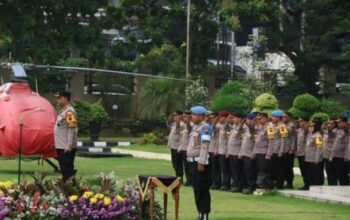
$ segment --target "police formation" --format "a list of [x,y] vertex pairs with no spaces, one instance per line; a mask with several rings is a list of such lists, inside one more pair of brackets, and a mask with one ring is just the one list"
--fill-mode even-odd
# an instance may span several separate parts
[[168,146],[171,150],[172,165],[177,176],[183,178],[185,186],[193,185],[196,205],[199,215],[198,220],[207,220],[210,212],[210,189],[239,193],[260,195],[272,189],[293,189],[294,174],[293,170],[295,158],[297,157],[304,185],[300,190],[308,190],[311,185],[321,185],[325,184],[324,169],[326,172],[328,185],[349,185],[350,157],[350,133],[347,118],[331,119],[324,123],[318,118],[311,121],[307,118],[299,118],[293,121],[291,113],[278,110],[273,111],[271,115],[264,113],[255,113],[243,114],[225,111],[214,113],[207,110],[201,106],[197,106],[186,112],[178,111],[169,116],[169,124],[170,132],[168,140]]

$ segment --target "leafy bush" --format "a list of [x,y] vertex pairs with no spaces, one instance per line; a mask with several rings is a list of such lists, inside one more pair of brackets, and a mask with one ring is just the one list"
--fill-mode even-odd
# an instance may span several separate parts
[[320,101],[315,97],[309,94],[301,94],[303,95],[299,95],[294,99],[292,108],[290,109],[291,113],[293,111],[298,114],[300,114],[298,116],[304,115],[302,116],[307,117],[311,117],[314,113],[319,112],[320,108]]
[[210,105],[210,109],[215,112],[222,110],[226,110],[234,112],[245,113],[249,111],[249,104],[247,99],[242,96],[236,95],[219,95],[221,96],[216,96],[211,100]]
[[163,145],[167,143],[167,134],[163,131],[165,130],[155,129],[153,132],[149,133],[145,133],[143,136],[142,141],[141,139],[141,144],[150,144]]
[[186,87],[185,91],[186,95],[187,106],[202,105],[207,107],[208,89],[204,84],[204,82],[202,79],[198,79]]
[[346,107],[340,102],[335,100],[327,99],[322,99],[320,108],[321,112],[327,113],[330,117],[337,117],[344,116],[346,112]]
[[278,101],[275,96],[269,93],[263,93],[256,98],[254,102],[254,107],[252,111],[255,112],[264,112],[270,114],[273,110],[278,108],[279,104],[278,105]]
[[91,115],[90,122],[101,122],[103,123],[108,121],[109,119],[109,117],[105,109],[101,103],[101,100],[98,101],[94,103],[90,106],[91,111]]
[[240,81],[232,81],[234,82],[229,82],[223,85],[220,89],[215,95],[215,96],[226,95],[242,95],[245,88],[246,88],[246,84],[244,82]]
[[330,117],[329,116],[327,113],[322,112],[318,112],[318,113],[313,114],[311,118],[312,120],[317,118],[322,120],[322,122],[324,122],[328,121]]
[[160,130],[165,131],[167,130],[166,123],[166,119],[164,118],[157,118],[155,119],[130,119],[118,120],[116,123],[116,129],[119,130],[123,130],[128,129],[129,132],[133,135],[148,133],[153,131],[157,129]]
[[293,118],[305,117],[309,118],[310,116],[309,114],[303,111],[293,107],[288,110],[292,115]]

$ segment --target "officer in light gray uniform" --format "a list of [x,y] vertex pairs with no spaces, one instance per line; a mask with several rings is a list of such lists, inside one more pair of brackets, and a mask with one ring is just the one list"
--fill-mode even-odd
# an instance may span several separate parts
[[302,117],[298,119],[298,127],[296,137],[296,154],[298,158],[299,166],[301,173],[303,179],[304,185],[303,187],[299,188],[299,190],[308,190],[310,185],[309,180],[307,172],[307,165],[305,161],[305,151],[306,141],[308,133],[308,118],[306,117]]
[[332,163],[334,163],[337,180],[337,182],[341,185],[349,185],[349,179],[347,175],[347,165],[344,158],[345,154],[345,150],[347,145],[348,139],[347,118],[345,117],[341,117],[337,122],[337,131],[334,143],[331,152],[329,160],[334,162]]
[[209,156],[209,144],[211,140],[212,129],[211,125],[207,124],[204,120],[204,115],[207,111],[204,107],[200,106],[196,106],[191,108],[192,116],[192,120],[194,124],[189,140],[189,144],[187,150],[187,157],[189,164],[189,171],[191,180],[193,187],[196,205],[199,215],[198,220],[207,220],[209,214],[211,210],[210,204],[211,202],[210,193],[211,177],[210,173]]
[[325,168],[327,176],[327,179],[328,185],[337,185],[336,167],[335,166],[334,161],[330,160],[330,157],[334,143],[337,132],[336,123],[336,119],[329,119],[325,124],[323,134],[323,156]]
[[215,190],[221,188],[221,175],[219,158],[218,151],[218,129],[215,129],[215,125],[217,124],[218,117],[218,113],[211,113],[210,116],[210,123],[208,122],[212,127],[213,128],[211,142],[210,140],[209,151],[211,169],[211,173],[212,183],[211,189]]
[[245,181],[243,161],[238,158],[241,148],[243,131],[242,122],[245,116],[243,114],[237,113],[231,113],[231,119],[230,119],[232,124],[229,138],[228,139],[228,145],[227,154],[229,158],[230,168],[231,175],[233,182],[231,189],[231,192],[242,192],[244,185]]
[[77,143],[77,135],[78,131],[77,122],[77,114],[75,110],[70,103],[71,96],[70,92],[66,91],[59,91],[55,96],[57,102],[61,109],[58,114],[57,120],[55,124],[54,131],[54,140],[57,153],[57,157],[64,182],[71,180],[74,181],[74,179],[76,172],[74,165]]
[[180,124],[183,112],[181,111],[177,111],[172,114],[172,119],[170,122],[170,133],[169,133],[167,146],[170,148],[171,152],[171,159],[174,171],[175,171],[176,176],[182,178],[183,180],[183,171],[182,154],[178,150],[180,142]]
[[227,155],[227,145],[228,137],[227,133],[229,130],[229,126],[227,120],[226,120],[229,115],[230,114],[226,111],[220,111],[219,114],[220,121],[218,122],[216,126],[218,130],[218,150],[220,166],[221,176],[221,181],[222,179],[221,186],[221,190],[225,191],[230,190],[230,172],[229,161]]
[[288,133],[286,138],[285,139],[285,143],[283,151],[283,160],[285,164],[285,169],[284,173],[286,184],[285,188],[288,189],[293,189],[294,173],[293,171],[294,165],[296,138],[295,124],[292,121],[292,114],[289,112],[285,112],[283,115],[283,121],[286,126],[287,131]]
[[184,186],[188,186],[191,185],[191,182],[189,178],[189,169],[187,159],[187,150],[189,138],[189,134],[190,134],[192,128],[190,118],[191,120],[191,111],[185,111],[183,115],[183,118],[181,122],[180,123],[180,140],[179,144],[178,151],[181,155],[182,156],[182,160],[184,171],[186,178],[186,182],[183,183]]

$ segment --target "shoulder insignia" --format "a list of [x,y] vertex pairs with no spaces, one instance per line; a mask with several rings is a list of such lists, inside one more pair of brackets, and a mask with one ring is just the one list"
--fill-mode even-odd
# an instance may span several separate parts
[[286,138],[288,134],[288,131],[285,125],[282,125],[279,127],[279,131],[282,138]]
[[70,128],[75,128],[77,126],[77,122],[75,117],[72,111],[67,111],[66,114],[66,118],[67,126]]
[[321,135],[317,135],[316,137],[315,144],[316,142],[316,146],[318,149],[322,147],[323,139]]
[[275,131],[273,127],[272,126],[268,126],[267,131],[268,139],[274,139],[275,137]]

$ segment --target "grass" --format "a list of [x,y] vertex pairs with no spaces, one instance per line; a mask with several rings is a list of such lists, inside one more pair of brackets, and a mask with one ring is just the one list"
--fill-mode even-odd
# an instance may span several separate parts
[[[137,143],[139,142],[141,138],[135,137],[101,137],[100,136],[99,141],[112,141],[116,142],[121,141],[128,141],[132,142]],[[80,141],[90,141],[90,137],[86,136],[79,136],[78,139]]]
[[[276,193],[269,195],[257,197],[258,196],[248,196],[240,194],[235,194],[227,192],[212,191],[212,210],[211,219],[220,220],[242,219],[255,220],[279,219],[293,220],[297,219],[310,220],[331,219],[344,220],[350,218],[350,210],[348,206],[316,202],[298,199],[284,197]],[[92,176],[101,172],[109,172],[113,171],[120,177],[124,179],[135,176],[138,174],[173,174],[172,168],[170,162],[159,160],[153,160],[130,158],[107,158],[99,159],[78,157],[76,161],[76,165],[79,174],[86,178],[91,178]],[[188,187],[181,188],[180,219],[195,219],[197,214],[194,203],[192,190]],[[17,175],[16,176],[17,161],[13,160],[0,160],[0,180],[11,180],[16,181]],[[51,173],[52,169],[46,164],[42,166],[35,161],[23,163],[23,171],[28,174],[38,171],[45,171],[50,172],[50,177],[58,175]],[[169,219],[174,219],[174,203],[170,198],[169,205]],[[297,177],[295,183],[296,187],[301,186],[301,178]],[[156,199],[162,203],[162,199],[161,195],[157,195]]]
[[120,148],[139,151],[144,151],[156,153],[165,153],[169,154],[170,153],[170,149],[164,145],[146,144],[134,144],[130,146],[120,146]]

